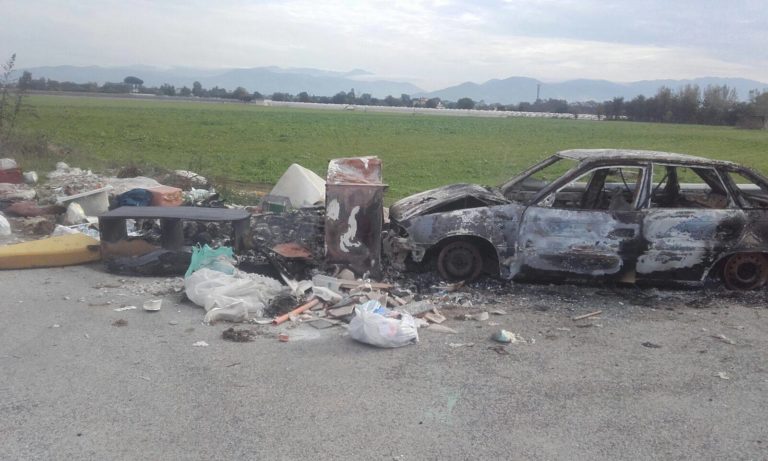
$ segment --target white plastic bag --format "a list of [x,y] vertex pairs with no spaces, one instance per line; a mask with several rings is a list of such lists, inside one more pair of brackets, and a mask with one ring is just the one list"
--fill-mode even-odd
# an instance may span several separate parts
[[8,236],[12,233],[10,224],[9,222],[1,212],[0,215],[0,236]]
[[377,301],[369,301],[355,307],[355,315],[349,325],[349,333],[352,338],[361,342],[383,348],[390,348],[399,347],[418,342],[418,330],[415,320],[410,314],[402,313],[400,318],[388,317],[392,311],[382,307]]
[[203,322],[208,324],[221,320],[240,322],[246,320],[250,317],[259,317],[263,315],[265,308],[274,297],[287,290],[277,280],[255,274],[248,274],[237,271],[232,275],[227,274],[206,268],[201,268],[185,278],[185,291],[188,298],[194,303],[205,308],[207,313]]
[[77,203],[73,202],[68,205],[63,221],[66,226],[81,224],[87,222],[87,217],[81,205]]

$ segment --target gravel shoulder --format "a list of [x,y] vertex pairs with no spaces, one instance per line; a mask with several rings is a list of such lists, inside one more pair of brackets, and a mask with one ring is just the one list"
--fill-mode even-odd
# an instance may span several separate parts
[[[0,278],[0,368],[0,438],[5,459],[301,459],[528,459],[613,460],[622,459],[768,459],[768,391],[768,326],[765,294],[736,294],[718,290],[684,290],[565,285],[479,284],[465,293],[473,302],[442,310],[457,335],[420,330],[420,344],[392,350],[376,349],[351,340],[340,326],[319,331],[304,324],[287,330],[291,339],[280,343],[272,326],[249,326],[258,334],[252,343],[229,343],[220,336],[230,324],[202,325],[203,309],[182,300],[174,279],[124,278],[105,273],[100,265],[4,272]],[[518,334],[526,341],[500,348],[489,337],[500,327]],[[462,314],[497,309],[507,311],[484,322],[455,319]],[[159,297],[165,302],[157,314],[141,311],[143,301]],[[603,314],[574,322],[573,317],[601,309]],[[122,305],[136,305],[140,309],[115,312]],[[192,346],[204,340],[208,347]]]

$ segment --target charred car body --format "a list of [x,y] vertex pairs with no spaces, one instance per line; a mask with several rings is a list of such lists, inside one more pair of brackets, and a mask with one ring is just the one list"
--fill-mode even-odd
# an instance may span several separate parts
[[451,280],[474,279],[484,271],[507,279],[533,277],[597,277],[619,281],[653,280],[704,281],[707,277],[720,276],[732,289],[755,289],[763,286],[768,278],[768,179],[750,169],[730,162],[664,152],[606,149],[560,151],[495,189],[462,183],[423,192],[396,202],[390,209],[390,228],[384,240],[385,251],[395,265],[403,269],[407,262],[435,261],[441,276]]

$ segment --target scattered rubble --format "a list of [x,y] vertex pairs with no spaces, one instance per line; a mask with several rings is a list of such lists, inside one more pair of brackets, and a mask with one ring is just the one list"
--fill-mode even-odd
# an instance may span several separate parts
[[146,311],[151,312],[155,312],[160,311],[160,310],[162,306],[162,299],[156,299],[152,300],[144,301],[143,305],[143,309]]
[[222,338],[225,340],[235,342],[252,342],[256,335],[252,330],[244,329],[235,329],[234,327],[230,327],[222,332]]

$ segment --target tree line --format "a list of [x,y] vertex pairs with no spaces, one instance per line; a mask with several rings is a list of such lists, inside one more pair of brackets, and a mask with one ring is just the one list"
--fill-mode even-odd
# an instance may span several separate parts
[[44,78],[35,79],[25,70],[17,83],[20,89],[25,90],[107,93],[138,93],[165,96],[204,97],[239,100],[245,102],[268,99],[276,101],[373,106],[412,107],[553,113],[590,114],[602,119],[668,123],[680,123],[741,126],[759,128],[768,128],[768,91],[752,90],[747,101],[740,101],[735,90],[727,86],[709,85],[702,90],[698,85],[686,85],[676,90],[663,86],[651,98],[640,95],[630,100],[620,97],[601,102],[590,101],[570,103],[562,99],[544,99],[516,104],[488,103],[465,97],[454,102],[435,98],[414,98],[407,94],[377,98],[368,93],[357,94],[353,88],[349,92],[341,91],[332,96],[315,96],[305,91],[297,94],[278,92],[266,95],[239,87],[232,91],[217,86],[205,88],[196,80],[191,87],[183,86],[179,88],[166,83],[156,87],[145,87],[143,80],[134,76],[128,76],[121,82],[107,82],[103,84],[63,82]]
[[688,84],[675,91],[663,85],[653,97],[638,96],[626,102],[621,96],[602,103],[602,114],[609,119],[624,119],[633,121],[717,125],[737,125],[758,128],[768,128],[768,91],[751,90],[747,102],[739,100],[736,90],[725,85],[710,85],[701,90],[698,85]]

